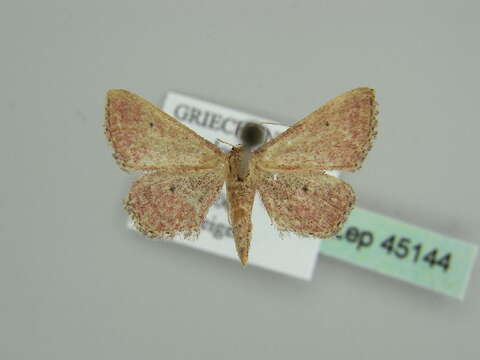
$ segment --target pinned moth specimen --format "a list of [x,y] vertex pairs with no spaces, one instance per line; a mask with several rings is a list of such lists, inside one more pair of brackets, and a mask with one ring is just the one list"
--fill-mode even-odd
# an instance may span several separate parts
[[263,143],[265,132],[261,125],[250,123],[242,127],[240,135],[244,145],[234,146],[229,153],[223,153],[218,147],[141,97],[125,90],[110,90],[107,94],[105,133],[114,150],[114,157],[123,170],[143,172],[142,176],[134,182],[125,201],[125,207],[138,230],[150,237],[167,238],[197,235],[209,209],[226,182],[229,221],[232,228],[237,253],[243,266],[247,263],[252,231],[251,213],[256,191],[260,193],[261,199],[272,221],[280,231],[291,232],[307,237],[326,238],[334,236],[341,228],[354,204],[355,196],[351,187],[343,181],[325,173],[329,170],[355,171],[359,168],[371,147],[376,131],[376,104],[374,90],[367,88],[358,88],[339,95],[270,141]]

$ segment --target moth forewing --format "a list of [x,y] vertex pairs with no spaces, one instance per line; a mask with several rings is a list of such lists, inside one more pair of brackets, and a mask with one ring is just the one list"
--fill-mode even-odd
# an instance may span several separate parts
[[263,168],[273,169],[294,170],[310,169],[317,170],[342,170],[353,171],[359,168],[371,147],[372,142],[376,134],[377,113],[374,89],[358,88],[339,95],[295,124],[278,136],[255,151],[258,161]]
[[114,150],[114,157],[122,168],[126,170],[154,171],[162,168],[179,167],[185,169],[192,169],[213,168],[223,161],[223,154],[216,146],[200,136],[192,130],[167,114],[157,107],[139,96],[125,90],[109,90],[107,94],[105,121],[105,133]]

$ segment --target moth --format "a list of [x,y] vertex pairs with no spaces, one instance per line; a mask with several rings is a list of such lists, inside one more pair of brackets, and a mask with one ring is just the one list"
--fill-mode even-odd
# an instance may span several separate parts
[[335,235],[345,221],[355,201],[355,195],[349,184],[325,172],[329,170],[355,171],[359,169],[369,150],[376,134],[377,114],[374,89],[358,88],[339,95],[276,137],[262,144],[264,136],[263,126],[248,123],[241,131],[242,145],[232,147],[230,152],[224,153],[218,147],[141,97],[125,90],[107,91],[105,133],[114,151],[114,157],[122,169],[144,173],[132,184],[124,205],[137,229],[149,237],[165,238],[197,236],[209,208],[226,182],[229,221],[231,225],[237,253],[242,265],[247,264],[252,232],[251,212],[257,190],[273,224],[282,232],[293,232],[305,237],[328,238]]

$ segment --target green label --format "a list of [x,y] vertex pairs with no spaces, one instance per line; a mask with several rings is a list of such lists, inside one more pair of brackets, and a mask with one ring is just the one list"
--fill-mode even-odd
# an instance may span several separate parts
[[463,299],[477,252],[476,246],[438,234],[362,209],[356,208],[352,212],[342,230],[337,236],[321,242],[320,253],[337,258],[356,265],[385,274],[459,299]]

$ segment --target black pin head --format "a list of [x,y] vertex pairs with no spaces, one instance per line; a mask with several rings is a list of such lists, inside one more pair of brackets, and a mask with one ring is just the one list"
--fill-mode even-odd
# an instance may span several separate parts
[[264,143],[266,138],[266,129],[262,126],[258,124],[254,123],[246,123],[241,127],[239,129],[239,138],[241,139],[242,143],[245,147],[252,148],[260,145]]

